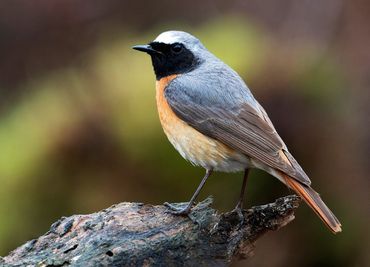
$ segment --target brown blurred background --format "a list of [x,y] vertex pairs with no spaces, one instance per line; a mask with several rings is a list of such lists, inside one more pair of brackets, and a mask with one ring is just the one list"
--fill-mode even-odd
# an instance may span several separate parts
[[[204,170],[193,167],[179,156],[166,139],[157,117],[154,96],[154,78],[149,57],[131,50],[131,46],[151,41],[162,31],[173,29],[186,30],[199,37],[210,50],[236,70],[244,78],[256,97],[266,109],[280,134],[313,181],[314,186],[343,223],[343,233],[333,236],[305,205],[300,208],[293,223],[276,233],[268,235],[259,241],[254,258],[234,266],[365,266],[369,264],[369,167],[370,133],[369,129],[370,47],[370,2],[363,0],[296,1],[292,0],[226,1],[142,1],[24,0],[0,1],[0,255],[5,255],[19,245],[47,231],[51,223],[60,217],[78,213],[90,213],[122,201],[157,203],[188,200],[201,179]],[[212,194],[215,198],[214,206],[221,210],[230,210],[236,203],[242,178],[240,174],[217,174],[209,180],[200,198]],[[260,171],[253,171],[247,188],[247,206],[266,203],[291,192],[274,178]]]

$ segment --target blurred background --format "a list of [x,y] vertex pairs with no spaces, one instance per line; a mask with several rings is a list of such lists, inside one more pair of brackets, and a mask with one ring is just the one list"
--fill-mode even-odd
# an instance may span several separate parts
[[[370,259],[369,248],[369,173],[370,139],[369,123],[370,53],[370,2],[363,0],[296,1],[292,0],[226,1],[141,1],[55,0],[23,1],[0,1],[0,255],[4,256],[21,244],[46,232],[52,222],[63,216],[97,211],[118,202],[131,201],[160,204],[166,201],[188,201],[203,175],[203,170],[192,166],[180,157],[167,140],[160,127],[155,104],[155,80],[149,57],[131,49],[132,45],[147,43],[165,30],[178,29],[192,32],[215,54],[236,70],[246,81],[256,97],[266,109],[280,134],[312,180],[313,184],[343,224],[343,233],[334,236],[304,204],[297,212],[295,221],[278,232],[267,235],[258,242],[254,258],[240,262],[234,266],[369,266]],[[216,208],[223,211],[232,209],[237,201],[243,174],[216,174],[208,182],[199,199],[214,195]],[[254,170],[248,182],[247,206],[268,203],[291,192],[275,179],[261,171]]]

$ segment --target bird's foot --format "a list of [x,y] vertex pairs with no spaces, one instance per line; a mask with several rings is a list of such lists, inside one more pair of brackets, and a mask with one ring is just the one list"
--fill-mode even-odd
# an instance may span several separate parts
[[175,215],[185,216],[189,215],[189,214],[191,210],[191,206],[186,203],[187,204],[184,208],[183,206],[184,206],[183,202],[182,204],[171,204],[167,202],[165,202],[164,205],[165,206],[168,208],[168,212]]
[[240,224],[241,226],[244,222],[244,218],[245,220],[243,213],[243,209],[241,203],[236,204],[238,205],[230,212],[236,214],[240,222]]

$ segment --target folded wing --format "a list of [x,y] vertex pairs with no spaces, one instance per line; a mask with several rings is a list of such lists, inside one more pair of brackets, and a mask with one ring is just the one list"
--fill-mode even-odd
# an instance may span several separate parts
[[[209,96],[202,93],[202,88],[198,88],[198,94],[194,92],[194,85],[199,87],[202,85],[188,82],[184,83],[174,80],[166,89],[165,94],[167,101],[177,116],[203,134],[215,139],[236,150],[273,168],[281,171],[305,185],[310,185],[310,180],[303,170],[287,149],[264,110],[251,95],[243,101],[243,99],[239,99],[237,104],[228,105],[223,99],[221,94],[219,98],[213,96],[212,101],[209,100]],[[192,88],[186,89],[186,84],[190,84]],[[219,103],[217,99],[221,99]]]

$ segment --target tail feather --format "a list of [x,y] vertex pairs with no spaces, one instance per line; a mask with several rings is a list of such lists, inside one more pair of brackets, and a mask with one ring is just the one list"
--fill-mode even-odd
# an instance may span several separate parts
[[331,211],[322,200],[317,192],[313,190],[310,186],[302,184],[293,178],[285,174],[282,174],[286,184],[302,197],[306,203],[310,206],[321,219],[333,233],[337,233],[342,231],[341,228],[341,224],[334,214]]

